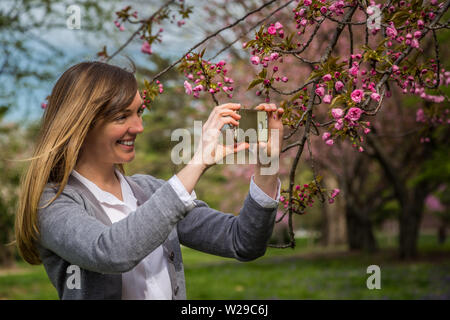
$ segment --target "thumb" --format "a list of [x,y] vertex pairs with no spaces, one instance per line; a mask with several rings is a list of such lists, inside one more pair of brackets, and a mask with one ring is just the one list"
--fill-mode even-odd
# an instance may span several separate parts
[[249,143],[245,142],[241,142],[234,146],[234,152],[238,152],[249,148]]

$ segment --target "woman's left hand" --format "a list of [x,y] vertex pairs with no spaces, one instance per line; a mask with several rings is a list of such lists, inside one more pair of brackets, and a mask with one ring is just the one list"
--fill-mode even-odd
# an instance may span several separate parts
[[[266,150],[267,157],[273,158],[275,157],[279,157],[283,141],[283,125],[281,120],[284,109],[280,107],[279,109],[275,104],[269,104],[263,103],[255,107],[256,110],[266,111],[268,118],[268,142],[258,142],[258,148],[262,148]],[[278,131],[278,136],[274,133],[274,138],[278,137],[277,141],[272,141],[272,130]],[[257,165],[261,165],[258,156]]]

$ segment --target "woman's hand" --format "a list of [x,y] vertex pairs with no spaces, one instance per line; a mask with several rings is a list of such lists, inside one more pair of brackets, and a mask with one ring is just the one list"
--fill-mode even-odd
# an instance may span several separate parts
[[[268,158],[274,159],[275,158],[279,158],[282,145],[283,141],[283,125],[281,120],[284,109],[282,108],[277,108],[275,104],[260,104],[254,109],[268,112],[267,113],[268,119],[268,142],[258,142],[258,150],[257,165],[262,166],[267,166],[271,164],[261,164],[259,157],[259,150],[263,149]],[[272,130],[277,130],[279,135],[276,135],[276,131],[273,138],[277,139],[276,141],[272,141]]]
[[192,159],[197,163],[203,164],[206,169],[214,165],[224,158],[229,154],[236,153],[249,147],[248,142],[242,142],[237,144],[229,145],[220,144],[219,137],[221,134],[222,127],[226,124],[230,124],[236,126],[238,125],[238,120],[242,117],[234,111],[241,109],[241,104],[230,103],[216,106],[211,113],[202,128],[202,135],[200,144]]

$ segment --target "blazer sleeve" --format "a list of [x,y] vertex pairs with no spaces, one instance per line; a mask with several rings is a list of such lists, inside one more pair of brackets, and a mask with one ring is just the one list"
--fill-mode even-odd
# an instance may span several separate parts
[[[38,239],[39,245],[53,252],[65,260],[84,269],[104,273],[122,273],[131,269],[151,252],[164,242],[176,225],[185,215],[188,211],[170,184],[166,180],[150,197],[150,198],[125,218],[109,226],[105,225],[87,212],[83,199],[77,192],[66,187],[54,202],[45,208],[38,210],[38,220],[39,232]],[[55,190],[51,188],[46,188],[41,198],[41,206],[55,195]]]
[[177,225],[177,230],[180,243],[191,248],[219,256],[234,258],[241,261],[249,261],[264,255],[271,235],[273,230],[277,208],[264,208],[251,197],[250,193],[248,193],[243,205],[238,216],[228,213],[224,213],[209,207],[204,201],[198,200],[194,200],[196,207],[188,212],[184,219],[180,220]]

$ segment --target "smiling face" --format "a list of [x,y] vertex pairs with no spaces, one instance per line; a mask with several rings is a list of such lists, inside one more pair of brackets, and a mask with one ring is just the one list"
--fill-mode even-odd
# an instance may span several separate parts
[[135,155],[134,143],[137,135],[143,131],[142,116],[144,109],[141,108],[143,102],[138,90],[134,99],[126,109],[115,116],[112,121],[100,121],[88,132],[80,152],[79,159],[94,161],[98,163],[111,164],[121,164],[129,162],[133,160]]

